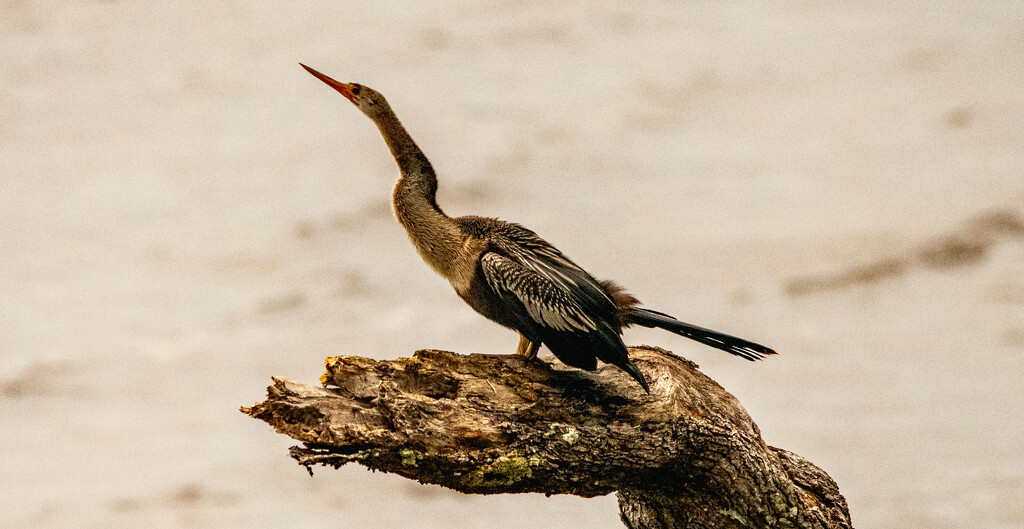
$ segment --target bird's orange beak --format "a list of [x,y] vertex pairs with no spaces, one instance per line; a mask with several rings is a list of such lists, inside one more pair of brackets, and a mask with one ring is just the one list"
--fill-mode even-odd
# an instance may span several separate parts
[[300,63],[303,68],[315,77],[322,81],[340,93],[353,103],[356,103],[351,89],[352,85],[348,83],[343,83],[335,80],[330,77],[319,72],[312,68]]

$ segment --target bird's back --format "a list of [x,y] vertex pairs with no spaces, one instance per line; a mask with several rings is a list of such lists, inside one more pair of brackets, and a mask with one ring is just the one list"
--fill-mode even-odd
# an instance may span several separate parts
[[589,370],[595,369],[597,360],[622,366],[629,363],[627,351],[619,336],[621,329],[615,297],[606,284],[597,280],[534,232],[520,225],[483,217],[462,217],[455,219],[468,237],[487,242],[479,257],[479,280],[463,298],[480,313],[501,324],[516,330],[533,342],[545,344],[564,364]]

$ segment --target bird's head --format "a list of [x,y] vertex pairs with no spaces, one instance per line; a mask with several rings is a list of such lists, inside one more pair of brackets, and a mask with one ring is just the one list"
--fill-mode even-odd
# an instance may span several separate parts
[[344,83],[337,81],[326,75],[319,72],[312,68],[300,63],[302,67],[315,77],[343,95],[365,114],[375,120],[379,116],[386,112],[389,107],[387,102],[383,95],[373,89],[357,83]]

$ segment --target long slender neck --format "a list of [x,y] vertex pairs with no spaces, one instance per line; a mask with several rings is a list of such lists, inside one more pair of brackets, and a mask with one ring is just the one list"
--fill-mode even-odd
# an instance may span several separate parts
[[413,140],[394,113],[389,109],[374,120],[398,165],[401,175],[393,191],[393,205],[397,219],[402,224],[421,257],[439,274],[451,280],[458,258],[466,237],[450,217],[444,214],[436,202],[437,180],[430,162]]

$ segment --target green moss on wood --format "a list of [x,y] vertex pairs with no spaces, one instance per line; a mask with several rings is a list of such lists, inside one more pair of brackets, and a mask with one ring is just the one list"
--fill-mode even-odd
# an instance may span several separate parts
[[401,462],[403,466],[409,466],[414,467],[418,466],[418,460],[422,458],[420,454],[413,450],[409,449],[404,449],[399,452],[401,458]]
[[468,473],[462,478],[462,483],[468,487],[478,489],[488,489],[498,487],[507,487],[532,476],[531,461],[514,453],[498,457],[488,464],[483,465],[478,469]]

